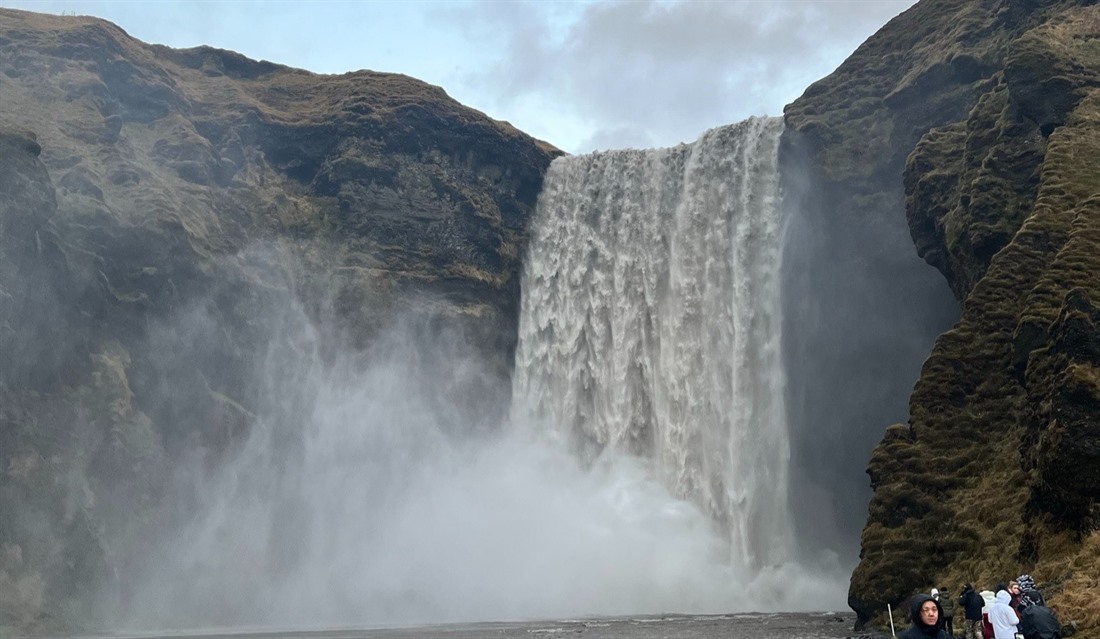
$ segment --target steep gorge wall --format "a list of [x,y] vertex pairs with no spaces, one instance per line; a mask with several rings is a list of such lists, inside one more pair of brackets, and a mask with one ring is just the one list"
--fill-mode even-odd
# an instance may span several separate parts
[[[874,491],[848,598],[861,623],[884,620],[886,604],[898,605],[915,592],[946,586],[956,591],[966,581],[986,588],[1025,572],[1033,574],[1063,618],[1093,629],[1100,626],[1094,578],[1098,571],[1097,488],[1100,484],[1100,434],[1097,430],[1096,330],[1099,277],[1095,223],[1100,197],[1097,136],[1100,11],[1088,2],[955,2],[926,0],[888,24],[831,76],[814,85],[786,111],[792,146],[806,154],[815,187],[850,189],[851,211],[897,216],[900,207],[860,207],[860,197],[876,191],[896,203],[904,188],[906,218],[918,254],[941,272],[962,306],[962,318],[937,340],[910,397],[908,423],[888,427],[867,468]],[[868,177],[885,168],[888,172],[877,189]],[[904,177],[897,160],[905,156]]]
[[276,377],[291,400],[297,386],[279,356],[301,346],[278,338],[279,325],[294,308],[329,328],[322,336],[323,356],[371,348],[378,333],[395,320],[478,346],[486,374],[461,376],[449,393],[469,397],[470,423],[505,409],[519,305],[518,262],[544,171],[557,150],[451,100],[442,90],[407,77],[365,71],[325,77],[208,48],[176,50],[139,43],[113,25],[93,18],[50,16],[0,9],[0,413],[0,628],[55,630],[76,622],[95,626],[94,595],[120,585],[157,530],[171,530],[188,509],[172,471],[182,459],[198,454],[209,471],[246,439],[265,398],[258,379]]

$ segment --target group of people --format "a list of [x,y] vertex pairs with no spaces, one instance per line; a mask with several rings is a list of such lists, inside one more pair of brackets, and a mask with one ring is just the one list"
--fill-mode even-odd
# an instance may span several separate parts
[[[977,592],[970,583],[965,584],[957,603],[964,611],[965,621],[963,638],[969,639],[1062,639],[1061,626],[1053,612],[1046,604],[1030,575],[1022,575],[1007,584],[998,584],[993,591]],[[910,628],[900,635],[898,639],[955,639],[954,620],[955,602],[947,590],[933,588],[929,594],[919,594],[912,599],[910,612],[912,621]]]

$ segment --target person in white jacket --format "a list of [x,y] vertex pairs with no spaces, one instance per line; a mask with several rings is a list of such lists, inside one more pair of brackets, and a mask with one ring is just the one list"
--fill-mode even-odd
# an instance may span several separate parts
[[988,619],[994,630],[994,639],[1013,639],[1019,623],[1018,614],[1010,607],[1011,595],[1005,590],[999,590],[996,595],[994,604],[989,608]]

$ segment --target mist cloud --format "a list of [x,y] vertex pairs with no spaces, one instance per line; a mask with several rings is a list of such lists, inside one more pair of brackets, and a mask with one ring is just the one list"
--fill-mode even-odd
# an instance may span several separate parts
[[[810,566],[787,563],[752,575],[729,564],[728,543],[701,509],[670,494],[658,479],[652,461],[609,451],[591,463],[582,463],[549,425],[514,416],[511,423],[488,429],[475,418],[486,411],[486,394],[468,392],[471,380],[495,375],[459,327],[442,328],[436,318],[398,315],[365,352],[343,349],[331,359],[323,355],[327,341],[340,339],[333,326],[310,318],[296,301],[281,294],[266,300],[255,365],[239,367],[251,379],[257,423],[230,459],[211,469],[199,448],[182,455],[173,472],[177,508],[187,513],[175,526],[129,551],[136,554],[114,601],[104,601],[112,627],[130,630],[237,627],[310,628],[657,613],[836,609],[843,605],[842,572],[836,562]],[[219,325],[201,304],[153,331],[171,342],[179,335],[204,335]]]

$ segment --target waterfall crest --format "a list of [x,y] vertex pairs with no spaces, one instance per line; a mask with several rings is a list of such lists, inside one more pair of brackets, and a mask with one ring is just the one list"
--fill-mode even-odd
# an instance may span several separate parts
[[756,118],[710,130],[694,143],[665,149],[614,151],[556,159],[549,170],[538,205],[522,282],[523,296],[513,389],[515,422],[546,422],[591,458],[611,448],[651,459],[658,476],[674,494],[696,503],[714,519],[728,537],[730,563],[753,572],[788,561],[791,547],[787,500],[788,433],[784,407],[779,304],[780,220],[777,156],[782,123],[780,118]]

